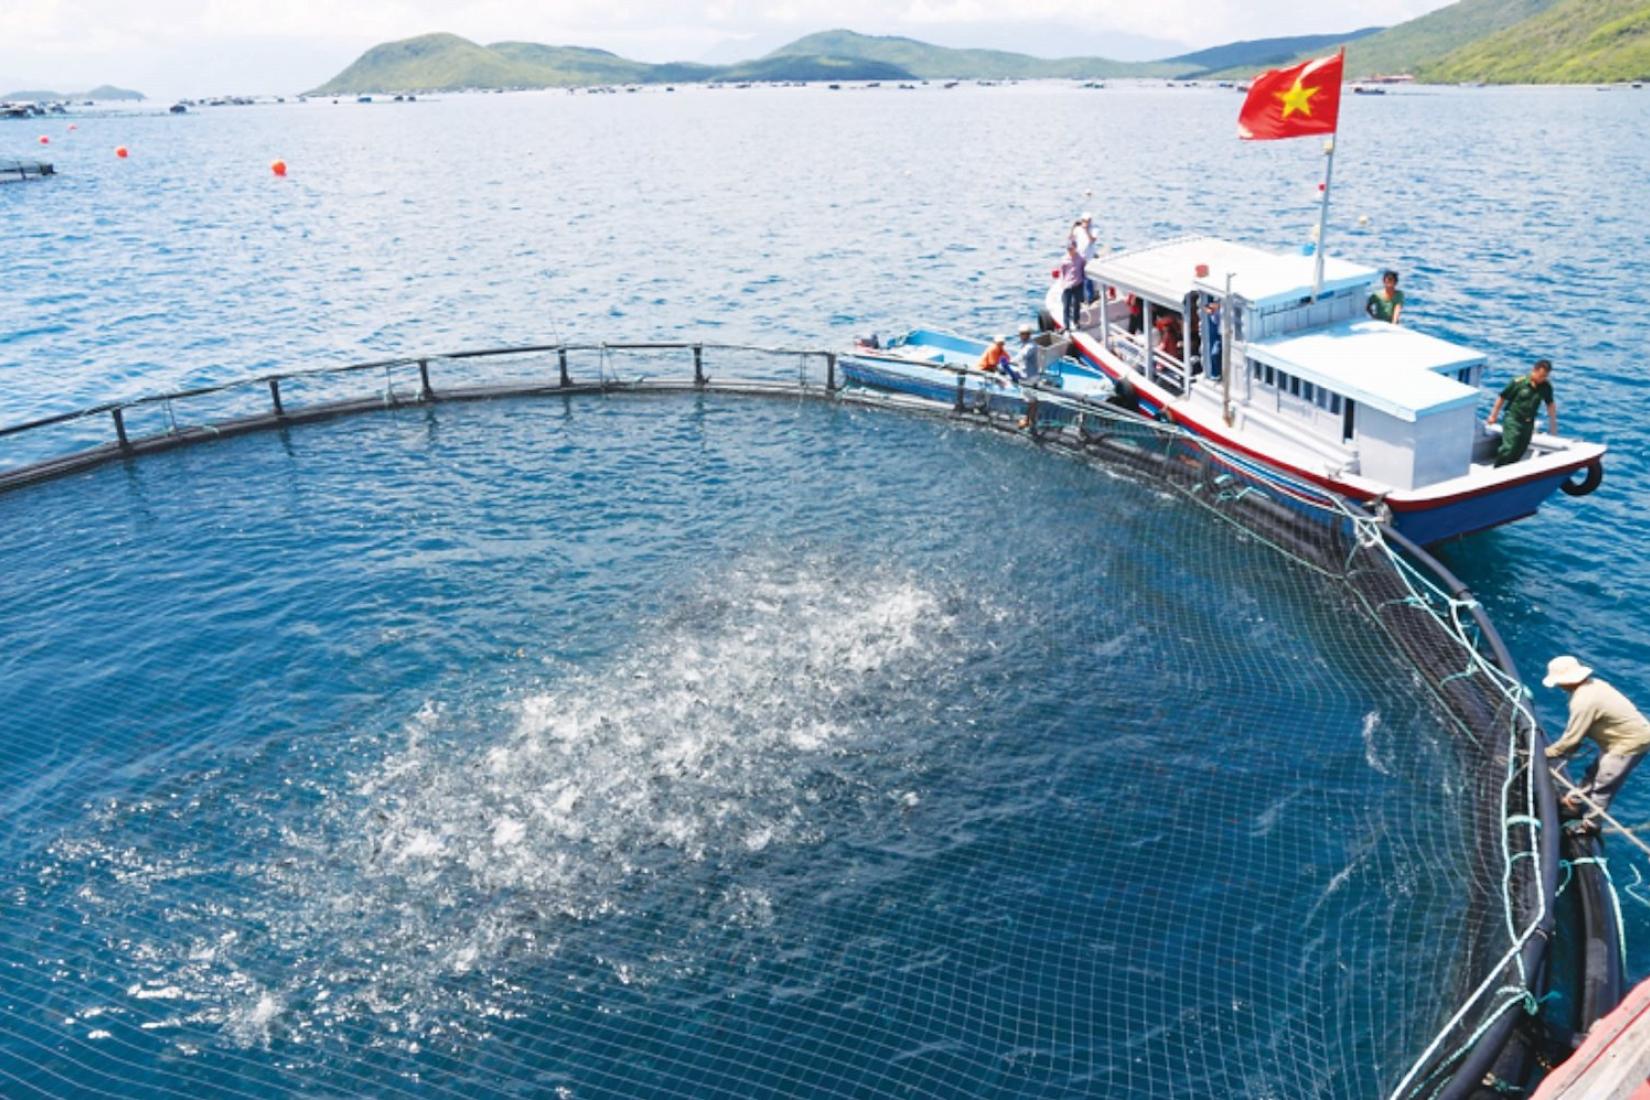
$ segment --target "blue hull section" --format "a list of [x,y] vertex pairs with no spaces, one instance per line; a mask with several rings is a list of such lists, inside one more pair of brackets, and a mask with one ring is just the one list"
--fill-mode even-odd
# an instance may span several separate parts
[[1565,473],[1541,478],[1476,495],[1426,510],[1394,513],[1393,526],[1414,541],[1423,545],[1439,542],[1514,521],[1534,514],[1569,475]]

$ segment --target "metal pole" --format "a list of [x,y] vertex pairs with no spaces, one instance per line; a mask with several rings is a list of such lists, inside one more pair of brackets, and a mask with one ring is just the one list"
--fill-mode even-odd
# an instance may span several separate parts
[[419,359],[419,368],[421,384],[420,400],[426,402],[433,401],[435,396],[431,386],[428,369],[428,361],[424,359]]
[[124,423],[122,408],[116,407],[111,412],[117,435],[120,448],[124,450],[130,450],[130,445]]
[[[1186,299],[1182,298],[1181,302],[1182,306],[1180,314],[1182,322],[1181,345],[1181,368],[1183,376],[1183,388],[1188,395],[1196,378],[1192,369],[1192,360],[1188,350],[1192,332],[1192,318],[1188,315]],[[1194,295],[1193,301],[1197,300]]]
[[827,352],[825,356],[827,369],[827,393],[835,393],[837,386],[836,375],[837,358],[835,352]]
[[696,343],[692,345],[694,365],[694,381],[696,386],[703,387],[706,383],[702,362],[702,344]]
[[1334,154],[1338,139],[1338,132],[1333,134],[1325,143],[1326,165],[1317,236],[1314,248],[1314,278],[1312,296],[1312,301],[1316,302],[1321,294],[1323,282],[1326,228],[1331,188]]
[[274,412],[277,418],[284,418],[284,410],[280,394],[279,385],[279,380],[276,378],[269,378],[268,385],[271,395]]
[[1145,356],[1144,363],[1146,380],[1156,382],[1155,357],[1152,345],[1153,317],[1152,303],[1142,295],[1140,299],[1142,306],[1142,330],[1140,334]]
[[1112,348],[1112,339],[1110,333],[1109,311],[1108,306],[1111,294],[1114,288],[1108,285],[1103,285],[1098,288],[1101,318],[1101,343],[1103,348],[1109,352]]
[[[1220,347],[1223,401],[1223,413],[1226,425],[1231,428],[1235,419],[1231,396],[1231,378],[1234,367],[1231,343],[1232,323],[1231,312],[1232,300],[1231,295],[1232,273],[1228,272],[1225,278],[1225,289],[1220,308]],[[1209,343],[1205,333],[1205,347]]]
[[571,381],[568,369],[567,351],[565,347],[558,349],[559,372],[560,386],[565,388],[571,385]]

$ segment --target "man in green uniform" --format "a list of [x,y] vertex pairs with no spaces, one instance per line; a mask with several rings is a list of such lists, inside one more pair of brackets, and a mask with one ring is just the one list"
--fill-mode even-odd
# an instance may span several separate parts
[[1488,418],[1488,425],[1494,425],[1505,405],[1506,414],[1501,443],[1496,456],[1495,467],[1505,466],[1522,458],[1529,445],[1539,404],[1546,404],[1549,434],[1558,435],[1558,429],[1553,391],[1549,381],[1552,365],[1546,358],[1535,363],[1528,375],[1517,377],[1501,391]]

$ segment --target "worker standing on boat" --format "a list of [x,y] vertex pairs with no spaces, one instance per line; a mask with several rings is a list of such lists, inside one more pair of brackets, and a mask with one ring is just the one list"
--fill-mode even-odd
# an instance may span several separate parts
[[1080,323],[1086,276],[1086,265],[1074,236],[1067,243],[1066,256],[1058,269],[1062,290],[1063,326],[1067,332],[1076,332]]
[[1019,377],[1015,380],[1033,384],[1041,374],[1040,347],[1032,338],[1034,328],[1028,323],[1022,323],[1019,327],[1018,332],[1020,343],[1015,352],[1014,358],[1019,368]]
[[1399,325],[1404,304],[1404,294],[1398,287],[1398,272],[1388,269],[1383,273],[1381,290],[1369,294],[1366,304],[1366,312],[1374,319]]
[[1536,362],[1528,374],[1516,378],[1500,392],[1486,423],[1493,426],[1505,406],[1507,415],[1494,465],[1498,467],[1508,465],[1522,458],[1531,440],[1538,406],[1546,404],[1549,434],[1558,435],[1557,416],[1553,390],[1549,381],[1552,367],[1550,360],[1542,359]]
[[1591,821],[1606,810],[1618,791],[1650,747],[1650,723],[1618,689],[1594,676],[1593,670],[1567,654],[1551,659],[1543,685],[1561,688],[1569,694],[1569,719],[1561,738],[1546,749],[1547,758],[1563,758],[1576,750],[1584,738],[1592,738],[1600,753],[1587,770],[1579,787],[1564,797],[1565,807],[1574,813],[1583,810],[1582,795],[1592,803]]
[[[1093,262],[1098,251],[1099,241],[1092,225],[1093,214],[1085,211],[1073,224],[1069,237],[1071,241],[1075,242],[1086,267]],[[1084,285],[1084,303],[1092,303],[1096,297],[1096,290],[1093,281],[1085,276]]]

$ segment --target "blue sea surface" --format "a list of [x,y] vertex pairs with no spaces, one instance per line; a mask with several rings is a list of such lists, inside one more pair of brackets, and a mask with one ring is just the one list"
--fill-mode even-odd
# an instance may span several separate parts
[[3,911],[0,1070],[19,1094],[119,1088],[124,1095],[446,1094],[932,1096],[1370,1095],[1390,1087],[1457,1003],[1461,929],[1500,923],[1462,886],[1482,839],[1448,796],[1462,781],[1456,737],[1385,642],[1329,585],[1175,495],[940,421],[790,401],[680,396],[553,399],[400,411],[192,448],[11,495],[0,572]]
[[[622,1095],[1285,1095],[1364,1096],[1391,1084],[1439,1022],[1423,982],[1447,955],[1449,854],[1468,840],[1423,807],[1448,775],[1429,737],[1437,723],[1398,666],[1267,556],[1150,493],[1015,444],[879,414],[688,399],[531,402],[380,416],[222,442],[0,498],[0,848],[5,857],[0,1092]],[[1031,318],[1070,218],[1091,208],[1108,245],[1207,231],[1284,249],[1309,239],[1322,163],[1315,142],[1240,145],[1229,90],[1024,85],[476,96],[365,105],[329,102],[0,124],[0,153],[28,153],[44,127],[60,176],[0,190],[0,423],[261,372],[507,343],[674,338],[824,347],[920,324],[982,334]],[[1329,248],[1402,271],[1409,324],[1486,349],[1495,384],[1550,355],[1564,433],[1610,443],[1601,491],[1445,549],[1535,683],[1548,657],[1571,651],[1650,706],[1650,646],[1632,618],[1647,600],[1639,320],[1649,313],[1650,94],[1587,89],[1415,89],[1345,102]],[[1395,963],[1376,926],[1395,896],[1436,923]],[[1650,908],[1624,895],[1632,975],[1650,973]],[[1616,802],[1628,824],[1650,821],[1650,780]],[[1632,888],[1650,867],[1615,841],[1617,883]],[[1537,711],[1560,726],[1563,697],[1535,686]],[[1199,924],[1209,898],[1233,924]]]

